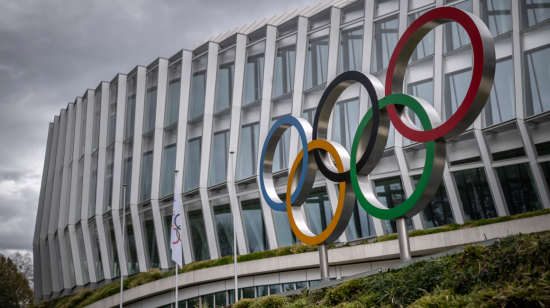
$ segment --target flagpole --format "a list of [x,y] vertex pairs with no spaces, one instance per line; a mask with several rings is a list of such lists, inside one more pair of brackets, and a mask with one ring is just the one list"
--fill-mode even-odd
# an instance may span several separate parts
[[122,265],[125,264],[125,260],[124,262],[125,256],[124,257],[125,249],[124,245],[125,229],[125,216],[126,196],[126,192],[127,186],[125,183],[123,186],[123,209],[123,219],[121,228],[122,230],[122,249],[119,262],[120,262],[121,279],[120,284],[120,308],[124,307],[123,306],[123,282],[124,278],[123,267]]
[[[235,286],[235,304],[238,300],[238,296],[237,269],[237,249],[236,228],[236,214],[238,213],[233,213],[233,230],[234,244],[233,248],[234,252],[234,266]],[[230,151],[231,157],[231,180],[234,180],[234,168],[233,157],[234,151]]]
[[[175,308],[178,308],[178,274],[179,266],[177,262],[175,265]],[[177,180],[178,170],[175,170],[174,187],[174,195],[177,193],[176,187],[177,183]],[[174,196],[174,202],[176,200],[176,196]]]

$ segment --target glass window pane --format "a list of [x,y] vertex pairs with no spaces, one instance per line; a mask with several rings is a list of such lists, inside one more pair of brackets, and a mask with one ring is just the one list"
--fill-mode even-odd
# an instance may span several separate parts
[[127,91],[126,96],[127,96],[125,112],[125,121],[124,140],[125,140],[134,135],[135,116],[136,100],[137,78],[137,73],[127,80]]
[[227,305],[227,298],[226,291],[222,291],[222,292],[215,293],[215,307],[222,307]]
[[311,287],[317,285],[321,283],[321,280],[313,280],[309,281],[310,288]]
[[354,206],[354,210],[347,228],[348,233],[348,237],[350,240],[354,240],[367,237],[376,236],[373,223],[372,216],[368,213],[356,202]]
[[126,226],[125,249],[125,254],[127,262],[128,274],[130,275],[139,272],[139,264],[137,254],[136,240],[133,225],[131,214],[126,214]]
[[96,211],[97,191],[97,186],[98,164],[98,153],[96,153],[92,155],[92,157],[90,179],[89,203],[88,212],[88,217],[92,217],[94,216]]
[[[374,181],[376,192],[380,203],[388,208],[393,208],[401,204],[406,200],[406,196],[402,185],[401,178],[397,177],[382,180]],[[383,220],[387,234],[393,234],[397,232],[397,229],[395,221]],[[407,219],[407,226],[409,231],[414,230],[414,227],[411,219]]]
[[148,269],[153,268],[160,268],[160,258],[158,252],[157,238],[156,237],[154,220],[152,210],[147,210],[147,211],[140,213],[141,225],[144,236],[144,246]]
[[270,285],[269,288],[270,295],[281,293],[281,288],[279,284],[274,284],[276,285]]
[[120,276],[121,271],[120,270],[119,258],[117,246],[116,242],[115,231],[112,218],[104,221],[105,234],[107,238],[106,244],[108,251],[109,261],[111,272],[111,277],[115,278]]
[[295,288],[294,283],[284,283],[282,284],[283,286],[283,292],[285,292],[295,290]]
[[81,158],[78,164],[78,169],[77,190],[77,196],[76,213],[75,217],[77,222],[81,220],[82,201],[83,195],[83,184],[84,162],[84,158]]
[[174,175],[176,159],[176,143],[165,146],[163,150],[162,167],[161,192],[160,196],[164,197],[174,193]]
[[340,74],[346,71],[361,71],[362,58],[363,32],[363,23],[346,28],[341,30],[341,35],[339,61],[338,66],[339,70],[338,73]]
[[200,297],[196,297],[188,300],[188,304],[187,307],[189,308],[193,308],[200,307]]
[[191,236],[191,240],[193,248],[194,257],[194,261],[202,261],[210,259],[210,256],[203,216],[202,209],[188,211],[189,227]]
[[146,80],[146,86],[144,114],[143,133],[145,133],[149,131],[155,127],[157,96],[158,74],[158,67],[147,73]]
[[354,98],[350,100],[338,102],[334,109],[333,124],[333,140],[342,145],[349,152],[351,152],[352,143],[359,123],[359,98]]
[[220,252],[220,257],[228,256],[229,255],[233,255],[234,238],[233,236],[234,232],[233,227],[233,219],[229,203],[224,205],[221,205],[213,207],[215,224],[218,239],[218,243]]
[[89,283],[91,281],[89,280],[88,263],[86,258],[86,254],[84,244],[84,240],[82,228],[78,228],[76,231],[77,237],[78,248],[81,266],[81,268],[83,276],[83,281],[85,285]]
[[372,72],[376,72],[386,68],[388,66],[390,58],[398,41],[398,14],[384,19],[374,22],[374,35],[372,62]]
[[254,287],[248,287],[246,288],[242,288],[242,298],[255,298],[255,294]]
[[[280,139],[276,147],[273,159],[272,172],[276,172],[288,168],[287,163],[288,165],[288,158],[290,142],[290,133],[291,129],[287,129],[283,134]],[[280,118],[273,118],[271,123],[272,125]]]
[[237,176],[237,180],[244,179],[252,176],[256,174],[256,170],[257,166],[256,162],[257,160],[258,142],[259,128],[259,123],[255,123],[246,125],[241,128],[241,133],[239,149],[239,154]]
[[411,11],[424,6],[431,4],[435,2],[434,0],[409,0],[409,8],[408,6],[409,11]]
[[[435,31],[430,31],[420,42],[415,49],[408,63],[413,62],[426,57],[430,55],[434,54],[434,49]],[[430,8],[408,15],[408,24],[411,24],[422,15],[427,12],[434,8]]]
[[538,192],[528,163],[505,166],[496,168],[497,173],[500,181],[502,190],[510,215],[514,215],[523,213],[542,209],[542,207],[538,196]]
[[264,286],[258,286],[256,287],[257,295],[258,299],[260,297],[267,296],[268,294],[268,286],[266,285]]
[[277,49],[275,67],[273,98],[277,97],[289,92],[293,91],[295,63],[296,41],[296,35],[292,35],[277,42]]
[[113,183],[114,159],[114,145],[107,149],[106,154],[105,180],[104,181],[104,196],[103,213],[109,212],[112,208]]
[[306,74],[305,90],[306,90],[326,82],[327,75],[328,55],[329,30],[328,28],[309,35],[307,51]]
[[214,134],[212,142],[212,148],[210,168],[210,172],[209,185],[212,186],[221,183],[226,182],[227,178],[228,157],[229,153],[229,130],[220,132]]
[[540,164],[540,166],[544,175],[544,179],[546,180],[546,184],[547,188],[550,188],[550,161],[546,162],[544,162]]
[[248,243],[249,253],[266,250],[268,246],[267,238],[261,205],[259,199],[254,199],[241,202],[243,219],[244,221],[246,234]]
[[61,254],[60,245],[60,240],[58,236],[57,235],[54,239],[57,266],[58,272],[58,284],[60,289],[64,289],[63,271],[62,266]]
[[332,211],[330,202],[325,187],[314,189],[307,199],[305,203],[307,213],[307,217],[310,229],[315,235],[322,233],[330,223],[332,218]]
[[342,14],[341,23],[344,24],[357,19],[361,18],[365,16],[365,9],[364,11],[365,5],[364,0],[359,0],[347,6],[342,9]]
[[104,279],[104,273],[103,264],[101,256],[101,249],[99,241],[99,236],[97,228],[97,225],[94,223],[90,225],[90,240],[92,249],[92,253],[94,265],[94,268],[97,280],[99,281]]
[[154,132],[152,132],[143,137],[142,148],[143,153],[142,154],[141,177],[140,198],[140,202],[148,201],[151,197],[152,180],[153,168],[153,162]]
[[518,2],[522,3],[521,4],[521,9],[522,29],[525,29],[537,24],[549,18],[550,18],[550,0],[523,0]]
[[217,82],[216,93],[215,112],[218,112],[227,108],[231,106],[233,93],[233,83],[235,60],[235,48],[232,48],[218,55],[218,67]]
[[165,120],[164,127],[168,126],[178,121],[179,115],[181,80],[182,62],[181,60],[169,66],[168,71],[168,75],[167,96],[166,103]]
[[[464,28],[455,22],[451,22],[444,25],[444,33],[445,38],[444,49],[444,53],[447,53],[451,51],[466,45],[471,42],[469,37],[467,33]],[[468,0],[451,6],[471,13],[472,11],[472,0]]]
[[398,10],[399,8],[399,0],[376,0],[375,8],[376,12],[375,17],[379,17]]
[[468,170],[453,172],[457,189],[459,194],[466,221],[485,219],[497,217],[496,211],[489,186],[484,169],[482,168],[477,168]]
[[301,282],[296,282],[296,287],[297,291],[299,289],[303,289],[308,287],[307,282],[305,281]]
[[245,73],[244,94],[243,106],[261,99],[262,94],[263,78],[264,68],[265,46],[265,41],[264,41],[247,48],[247,60],[245,69]]
[[121,192],[123,192],[123,185],[126,184],[126,194],[121,193],[121,204],[128,205],[130,204],[131,184],[132,175],[133,153],[133,138],[124,143],[123,158],[123,166],[122,175]]
[[101,109],[101,98],[102,94],[100,91],[95,93],[94,102],[94,113],[93,126],[92,147],[92,153],[93,153],[98,149],[99,145],[99,133],[100,129]]
[[[425,100],[433,106],[433,79],[431,78],[416,82],[407,84],[407,94],[417,97],[419,97]],[[412,121],[418,128],[422,128],[420,120],[412,110],[406,107],[407,113],[409,117]],[[404,145],[407,145],[413,143],[409,140],[404,137]]]
[[108,125],[107,142],[107,146],[109,146],[115,141],[116,125],[117,102],[118,88],[118,84],[116,83],[110,87],[109,92],[109,96]]
[[[297,243],[298,241],[291,228],[287,213],[280,211],[272,211],[275,222],[279,244],[280,248],[281,247],[291,246]],[[280,200],[284,200],[282,196]]]
[[550,97],[550,87],[546,86],[550,84],[550,60],[550,45],[547,45],[524,52],[523,63],[524,72],[525,98],[527,116],[531,116],[543,112],[550,110],[550,100],[547,98]]
[[190,101],[189,119],[192,119],[203,114],[204,112],[204,103],[206,86],[207,60],[207,54],[192,61],[192,73]]
[[214,307],[214,294],[210,294],[202,296],[202,306],[200,307]]
[[187,151],[187,154],[185,166],[185,170],[184,191],[188,191],[197,188],[199,185],[200,174],[201,144],[201,137],[189,140],[186,151]]
[[70,274],[69,272],[70,278],[70,284],[71,288],[75,286],[76,286],[76,281],[75,272],[74,261],[72,253],[72,248],[69,234],[67,231],[65,234],[66,247],[68,259],[69,265],[68,263]]
[[85,149],[86,131],[87,113],[87,99],[86,97],[82,99],[81,117],[80,138],[80,142],[79,157],[83,157]]
[[466,69],[446,74],[445,73],[444,98],[444,117],[445,121],[449,119],[456,111],[461,104],[465,97],[469,87],[471,80],[472,75],[472,71],[471,67]]
[[481,9],[482,19],[488,27],[491,32],[492,36],[495,37],[510,31],[512,30],[511,4],[511,0],[485,0],[481,2]]
[[488,126],[502,122],[513,118],[515,114],[514,85],[513,60],[511,56],[497,61],[493,87],[491,90],[490,96],[485,106],[484,126]]
[[[424,223],[426,228],[430,228],[439,227],[449,224],[455,223],[453,215],[446,190],[443,182],[441,182],[431,202],[424,208],[423,213]],[[416,175],[412,177],[415,186],[417,186],[419,181],[420,181],[421,175]]]

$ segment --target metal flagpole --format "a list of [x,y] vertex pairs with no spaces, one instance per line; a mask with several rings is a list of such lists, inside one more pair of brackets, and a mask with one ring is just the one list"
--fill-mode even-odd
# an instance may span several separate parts
[[[235,304],[238,300],[238,296],[237,269],[237,249],[236,228],[236,217],[237,213],[233,213],[233,228],[234,244],[233,248],[234,252],[234,265],[235,285]],[[234,151],[230,151],[231,157],[231,179],[234,179],[234,168],[233,157]]]
[[124,276],[123,269],[122,265],[125,264],[125,249],[124,245],[125,233],[125,216],[126,196],[126,192],[127,186],[125,183],[123,186],[123,195],[124,193],[123,200],[124,200],[123,205],[123,219],[121,228],[122,230],[122,249],[119,260],[120,264],[121,277],[120,286],[120,308],[124,307],[123,306],[123,284]]
[[[178,272],[179,268],[178,263],[176,263],[175,268],[175,308],[178,308]],[[178,170],[175,170],[174,187],[174,203],[176,199],[175,193],[176,195],[176,186],[177,180]],[[174,219],[174,223],[176,223],[175,221]]]

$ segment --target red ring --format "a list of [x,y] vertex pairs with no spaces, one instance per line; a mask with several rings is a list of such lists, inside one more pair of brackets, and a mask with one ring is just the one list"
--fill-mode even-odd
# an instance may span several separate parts
[[[396,130],[400,132],[405,138],[417,142],[426,142],[435,140],[443,137],[447,140],[454,138],[457,134],[452,130],[464,119],[471,107],[477,94],[481,84],[484,71],[484,51],[483,40],[478,26],[472,16],[462,10],[451,7],[441,7],[429,11],[422,15],[409,26],[398,42],[390,60],[387,71],[386,82],[386,96],[395,93],[402,93],[402,87],[393,91],[393,85],[392,81],[396,65],[400,54],[406,46],[409,40],[418,29],[429,22],[436,21],[437,25],[452,21],[459,23],[467,32],[472,43],[474,62],[472,78],[468,91],[463,101],[457,111],[448,120],[438,127],[425,131],[416,130],[405,125],[398,115],[394,105],[389,105],[387,108],[390,118]],[[416,45],[411,47],[414,51]],[[471,126],[470,122],[466,127]]]

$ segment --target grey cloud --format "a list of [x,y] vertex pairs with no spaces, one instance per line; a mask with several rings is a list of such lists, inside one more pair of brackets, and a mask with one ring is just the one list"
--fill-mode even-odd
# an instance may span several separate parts
[[158,57],[170,57],[182,48],[187,48],[203,40],[252,21],[319,2],[314,0],[297,0],[261,1],[250,0],[226,1],[217,0],[193,1],[161,0],[157,1],[137,0],[133,1],[15,0],[4,0],[0,12],[0,145],[0,247],[0,251],[11,249],[31,249],[32,239],[47,137],[48,125],[59,111],[84,93],[87,88],[95,88],[102,80],[109,81],[118,73],[128,73],[135,65],[147,65]]

